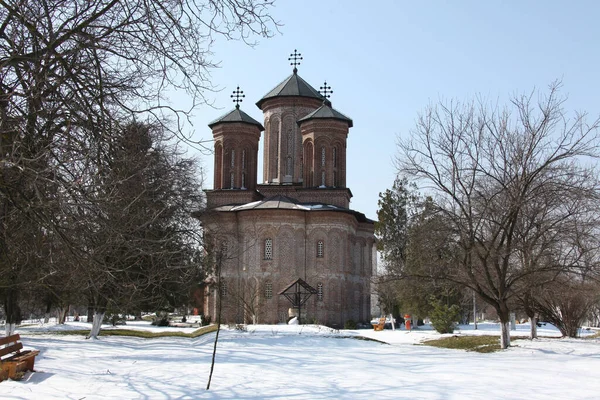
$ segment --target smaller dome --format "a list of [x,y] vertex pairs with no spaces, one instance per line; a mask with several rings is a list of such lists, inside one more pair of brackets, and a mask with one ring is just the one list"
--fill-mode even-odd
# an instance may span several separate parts
[[349,127],[353,127],[353,121],[349,118],[343,114],[336,110],[331,107],[331,103],[327,99],[322,106],[316,110],[302,118],[297,121],[299,125],[303,122],[310,120],[319,119],[330,119],[342,121],[347,123]]
[[257,126],[262,131],[264,131],[264,127],[262,125],[240,109],[238,105],[236,108],[208,124],[211,129],[215,126],[219,124],[226,123],[245,123]]

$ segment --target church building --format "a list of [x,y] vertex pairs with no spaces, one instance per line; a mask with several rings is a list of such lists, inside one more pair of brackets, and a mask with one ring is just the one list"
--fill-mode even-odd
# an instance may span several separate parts
[[[293,73],[264,95],[256,104],[263,114],[264,126],[240,109],[242,93],[238,87],[232,96],[236,108],[209,124],[214,140],[214,188],[207,191],[207,211],[200,216],[204,230],[217,249],[217,264],[220,270],[223,322],[274,324],[287,321],[300,310],[301,323],[317,323],[340,328],[348,321],[367,322],[371,319],[371,279],[376,268],[374,222],[361,213],[350,209],[351,192],[346,183],[347,160],[346,153],[347,138],[354,121],[332,107],[328,98],[331,92],[327,83],[320,87],[322,94],[298,75],[299,55],[295,50],[290,59],[294,67]],[[216,320],[218,297],[215,285],[208,289],[203,313]],[[258,157],[259,141],[264,130],[262,183],[258,183]]]

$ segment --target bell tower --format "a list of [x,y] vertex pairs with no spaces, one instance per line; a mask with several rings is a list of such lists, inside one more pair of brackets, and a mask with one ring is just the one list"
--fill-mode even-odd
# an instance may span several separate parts
[[323,188],[346,188],[346,146],[349,129],[353,124],[352,120],[333,108],[328,98],[332,92],[326,81],[321,88],[325,100],[318,109],[298,120],[298,124],[301,132],[304,157],[303,172],[303,187],[308,188],[314,187]]
[[295,50],[288,59],[293,67],[293,73],[263,97],[255,104],[263,111],[265,128],[263,168],[263,184],[279,185],[283,184],[290,185],[301,185],[303,181],[303,158],[302,139],[299,128],[296,122],[301,118],[316,110],[322,104],[323,98],[320,93],[299,76],[297,67],[302,59],[301,54]]
[[208,125],[212,132],[214,140],[214,189],[256,190],[258,159],[258,147],[261,133],[264,129],[261,124],[240,109],[240,104],[245,96],[238,86],[231,96],[236,104],[235,109],[212,122]]

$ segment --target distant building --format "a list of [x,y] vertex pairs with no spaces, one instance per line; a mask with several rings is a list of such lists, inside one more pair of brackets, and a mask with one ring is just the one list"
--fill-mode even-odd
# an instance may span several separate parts
[[[376,268],[374,222],[361,213],[348,209],[352,193],[346,185],[346,143],[352,120],[333,108],[329,100],[300,77],[295,67],[293,73],[256,103],[264,115],[264,127],[240,109],[238,102],[235,109],[209,124],[214,138],[214,189],[207,191],[207,212],[200,217],[205,230],[223,254],[221,268],[223,303],[222,317],[224,322],[278,323],[288,321],[291,302],[279,292],[300,278],[316,291],[302,307],[302,322],[315,322],[341,328],[347,320],[369,321],[371,316],[371,278]],[[203,312],[215,319],[217,312],[217,294],[214,287],[208,290]],[[262,130],[264,135],[263,184],[257,184],[258,148]]]

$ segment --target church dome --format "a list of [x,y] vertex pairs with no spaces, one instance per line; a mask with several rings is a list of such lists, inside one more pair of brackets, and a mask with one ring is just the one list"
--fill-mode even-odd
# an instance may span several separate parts
[[318,99],[319,100],[323,100],[323,96],[315,89],[297,74],[297,70],[295,68],[293,74],[287,78],[270,91],[255,104],[261,109],[264,102],[271,98],[282,97],[301,97]]
[[353,126],[353,121],[349,118],[343,114],[336,110],[331,107],[331,104],[327,99],[321,107],[302,118],[297,121],[298,125],[305,121],[317,119],[329,119],[342,121],[347,123],[349,128]]
[[219,124],[226,123],[245,123],[257,126],[262,132],[265,128],[257,121],[241,110],[238,105],[235,109],[229,112],[208,124],[211,129],[215,126]]

